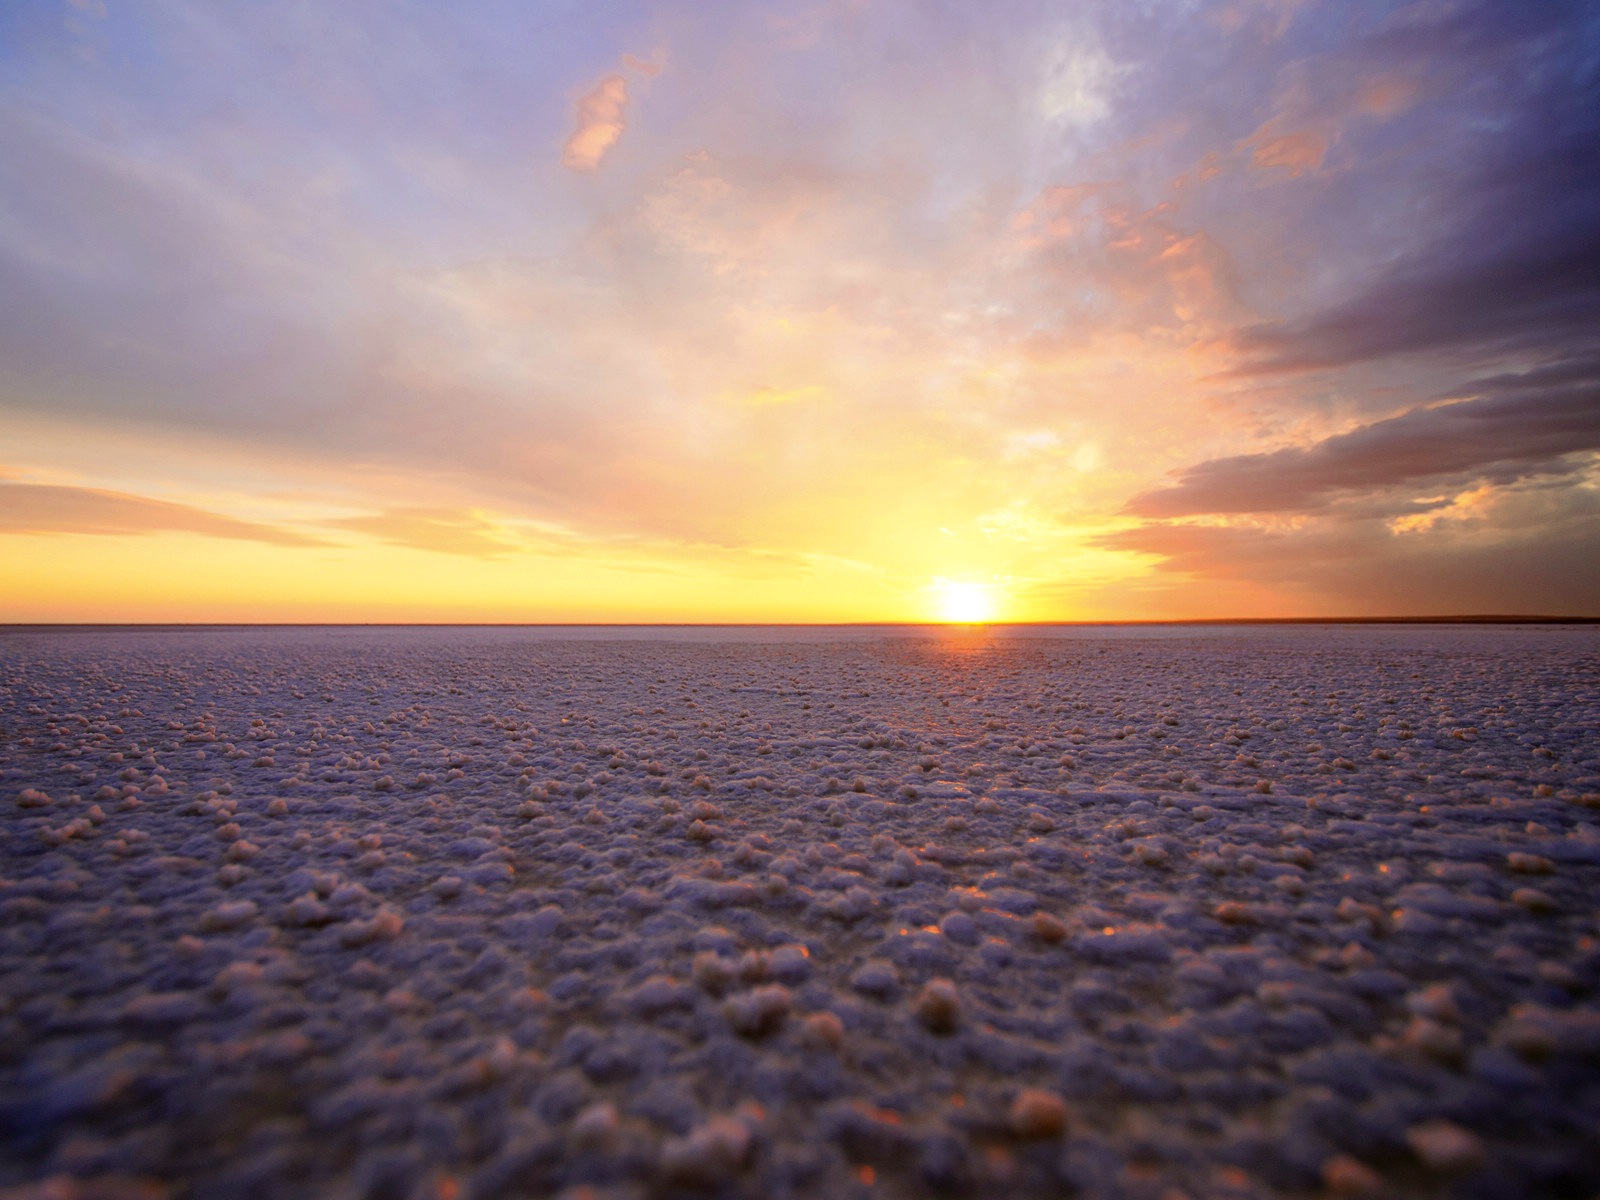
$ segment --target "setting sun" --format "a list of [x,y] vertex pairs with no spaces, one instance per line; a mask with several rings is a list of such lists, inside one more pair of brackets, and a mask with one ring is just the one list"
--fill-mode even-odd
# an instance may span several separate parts
[[939,621],[954,624],[978,624],[992,621],[996,614],[997,604],[993,589],[985,584],[962,581],[941,580],[935,582],[935,603]]

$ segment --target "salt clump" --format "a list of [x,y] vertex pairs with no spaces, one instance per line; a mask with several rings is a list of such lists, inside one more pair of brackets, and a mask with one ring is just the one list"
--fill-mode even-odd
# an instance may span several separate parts
[[892,963],[879,960],[874,960],[864,964],[851,975],[852,986],[859,991],[880,998],[887,998],[899,988],[899,976]]
[[735,1031],[747,1037],[760,1037],[773,1033],[782,1026],[788,1016],[792,1001],[790,990],[780,984],[768,984],[732,996],[725,1002],[724,1013]]
[[1476,1136],[1447,1120],[1434,1120],[1411,1127],[1406,1133],[1406,1141],[1418,1158],[1430,1169],[1441,1172],[1459,1172],[1478,1166],[1482,1162],[1484,1155],[1482,1144]]
[[801,1039],[808,1046],[819,1049],[836,1049],[843,1043],[844,1027],[838,1016],[830,1012],[821,1012],[808,1015],[802,1024]]
[[1052,1092],[1035,1088],[1024,1088],[1014,1097],[1009,1109],[1010,1127],[1019,1137],[1033,1139],[1053,1138],[1061,1135],[1067,1128],[1067,1108],[1060,1096]]
[[671,1139],[663,1146],[660,1163],[662,1174],[671,1182],[714,1187],[728,1180],[743,1168],[750,1155],[752,1140],[750,1128],[744,1121],[732,1116],[715,1116],[694,1129],[686,1137]]
[[935,979],[925,984],[913,1002],[913,1009],[919,1021],[932,1032],[946,1034],[953,1032],[960,1025],[962,1008],[959,994],[953,982],[947,979]]
[[257,915],[258,907],[253,901],[246,899],[218,904],[201,916],[200,927],[205,932],[227,931],[237,929],[249,923]]

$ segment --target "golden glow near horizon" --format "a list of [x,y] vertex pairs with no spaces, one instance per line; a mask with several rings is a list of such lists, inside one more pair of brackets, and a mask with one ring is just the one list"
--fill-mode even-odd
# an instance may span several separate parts
[[990,586],[975,582],[940,579],[934,585],[937,618],[941,623],[960,624],[982,624],[997,620],[998,605],[994,589]]
[[[1459,16],[1483,35],[1430,42],[1423,12],[1406,38],[1379,38],[1368,9],[1204,0],[1180,23],[1142,5],[917,6],[664,0],[576,8],[555,22],[537,6],[415,6],[379,21],[361,6],[234,5],[197,19],[189,6],[78,5],[61,21],[41,1],[0,43],[0,274],[20,299],[0,325],[0,621],[985,622],[1251,616],[1596,611],[1600,592],[1579,564],[1600,561],[1600,432],[1570,410],[1597,373],[1572,324],[1527,315],[1587,312],[1600,301],[1591,283],[1553,271],[1547,305],[1500,287],[1528,262],[1582,261],[1592,223],[1522,218],[1589,210],[1571,147],[1600,136],[1600,116],[1549,81],[1580,76],[1559,5],[1503,22],[1492,4]],[[1491,47],[1517,70],[1459,70],[1445,44]]]

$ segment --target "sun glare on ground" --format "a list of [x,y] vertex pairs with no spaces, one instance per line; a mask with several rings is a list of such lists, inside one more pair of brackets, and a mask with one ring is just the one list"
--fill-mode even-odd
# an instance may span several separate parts
[[997,601],[992,588],[984,584],[940,579],[934,583],[935,607],[940,622],[954,624],[980,624],[992,621],[996,615]]

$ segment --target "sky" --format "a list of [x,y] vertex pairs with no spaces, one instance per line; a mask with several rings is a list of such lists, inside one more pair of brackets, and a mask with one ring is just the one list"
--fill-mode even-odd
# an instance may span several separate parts
[[678,2],[11,0],[0,8],[0,621],[1046,621],[1500,613],[1600,615],[1600,5],[1552,0],[1102,0]]

